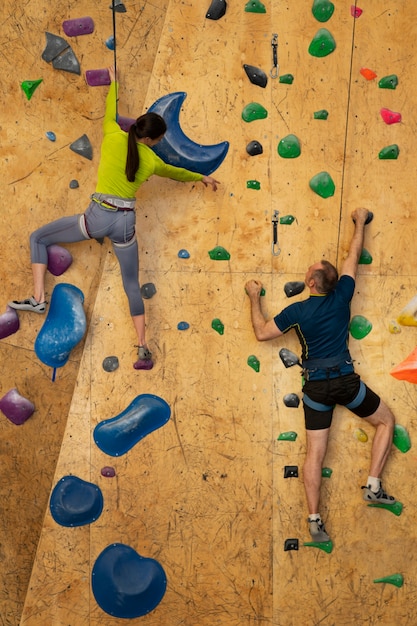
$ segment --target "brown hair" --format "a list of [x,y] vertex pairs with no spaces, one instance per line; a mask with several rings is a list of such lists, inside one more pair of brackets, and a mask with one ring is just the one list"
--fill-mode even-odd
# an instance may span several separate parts
[[326,294],[333,290],[338,280],[338,272],[336,268],[329,262],[325,260],[320,261],[323,268],[317,269],[313,272],[312,277],[314,278],[317,291],[320,293]]
[[130,127],[128,133],[128,145],[125,172],[129,182],[134,182],[136,174],[139,168],[139,154],[136,140],[148,137],[155,140],[165,134],[167,127],[163,118],[159,115],[152,112],[148,112],[139,117]]

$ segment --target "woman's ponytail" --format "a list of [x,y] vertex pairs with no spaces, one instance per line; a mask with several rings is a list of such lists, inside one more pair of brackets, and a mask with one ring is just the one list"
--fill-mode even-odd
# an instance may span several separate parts
[[130,127],[128,133],[128,144],[125,171],[127,178],[129,182],[134,182],[136,174],[139,168],[139,153],[137,144],[138,140],[148,137],[153,140],[162,137],[165,133],[167,129],[165,121],[160,115],[152,112],[148,112],[137,119]]

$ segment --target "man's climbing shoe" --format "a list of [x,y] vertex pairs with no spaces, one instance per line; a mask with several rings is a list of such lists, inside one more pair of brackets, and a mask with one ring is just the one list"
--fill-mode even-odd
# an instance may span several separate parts
[[383,490],[381,485],[378,492],[374,492],[367,486],[363,486],[362,488],[364,491],[363,495],[363,499],[368,502],[374,503],[387,504],[395,504],[396,500],[394,497],[389,495]]
[[321,543],[322,542],[326,542],[330,541],[330,537],[327,533],[323,522],[319,518],[315,520],[308,519],[309,529],[311,537],[313,542]]
[[16,310],[35,312],[39,314],[43,314],[46,310],[46,306],[47,302],[45,301],[40,303],[36,301],[34,297],[29,297],[31,298],[20,301],[16,301],[8,302],[8,306]]
[[153,368],[153,364],[152,355],[148,348],[145,346],[138,346],[138,360],[134,363],[133,367],[138,370],[149,370]]

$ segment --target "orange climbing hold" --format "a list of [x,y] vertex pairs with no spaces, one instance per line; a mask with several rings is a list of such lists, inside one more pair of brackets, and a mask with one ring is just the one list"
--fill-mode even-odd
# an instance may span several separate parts
[[372,80],[376,78],[378,76],[377,75],[373,70],[366,68],[361,68],[360,70],[360,74],[366,78],[366,80]]
[[417,346],[406,359],[392,369],[390,373],[392,376],[400,380],[404,380],[411,383],[417,383]]

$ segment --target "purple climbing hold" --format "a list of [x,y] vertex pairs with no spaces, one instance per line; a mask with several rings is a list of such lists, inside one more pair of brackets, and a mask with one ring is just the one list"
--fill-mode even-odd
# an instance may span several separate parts
[[104,69],[86,70],[85,75],[86,81],[89,86],[95,86],[110,85],[111,83],[109,72],[107,68],[102,68]]
[[17,312],[13,309],[7,305],[6,312],[0,316],[0,339],[7,337],[17,332],[20,326],[19,319]]
[[64,32],[67,36],[72,37],[82,35],[91,34],[94,30],[94,23],[91,17],[82,17],[63,21],[65,22],[62,24]]
[[115,477],[116,473],[116,472],[114,468],[109,466],[106,466],[101,469],[101,475],[104,477],[108,477],[110,478]]
[[51,274],[55,276],[59,276],[63,274],[70,266],[72,264],[73,258],[69,251],[62,247],[54,244],[47,248],[48,259],[48,263],[47,267]]
[[0,409],[9,420],[16,425],[21,425],[32,415],[35,410],[34,404],[29,400],[20,395],[16,388],[11,388],[0,400]]

